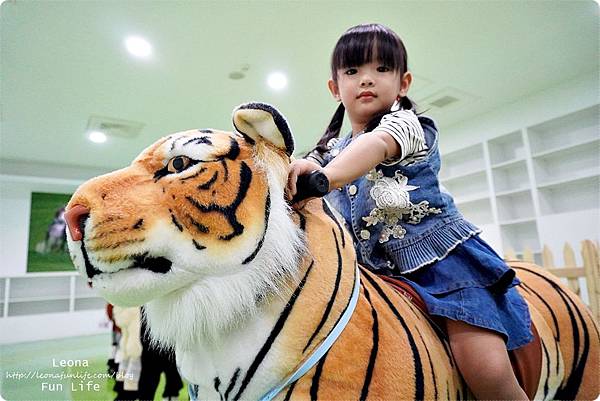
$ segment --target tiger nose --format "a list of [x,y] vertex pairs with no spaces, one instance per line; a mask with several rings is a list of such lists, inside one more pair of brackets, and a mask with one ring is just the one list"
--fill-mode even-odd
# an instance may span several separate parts
[[74,241],[80,241],[83,237],[83,233],[81,229],[81,224],[82,220],[88,216],[90,212],[85,206],[77,204],[72,207],[67,211],[65,212],[64,217],[70,233],[71,237]]

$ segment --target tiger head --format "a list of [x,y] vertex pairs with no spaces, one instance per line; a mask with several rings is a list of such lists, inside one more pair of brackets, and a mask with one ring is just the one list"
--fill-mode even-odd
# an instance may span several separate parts
[[294,145],[292,135],[284,118],[271,106],[259,102],[240,105],[233,113],[234,132],[211,130],[189,130],[164,137],[144,150],[128,167],[93,179],[81,185],[72,197],[67,207],[69,252],[76,267],[110,303],[125,306],[143,305],[154,337],[169,345],[189,338],[190,333],[202,333],[206,336],[213,336],[252,315],[266,298],[284,294],[296,280],[299,262],[304,250],[303,234],[294,223],[284,195],[288,166]]

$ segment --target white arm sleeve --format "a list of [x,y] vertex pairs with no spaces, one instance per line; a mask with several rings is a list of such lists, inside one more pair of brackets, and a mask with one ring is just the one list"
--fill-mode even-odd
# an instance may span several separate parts
[[400,154],[395,157],[384,162],[381,164],[394,164],[403,161],[410,162],[407,164],[421,160],[425,157],[428,149],[425,140],[424,132],[418,119],[414,112],[410,110],[400,110],[388,114],[383,117],[380,123],[373,131],[383,131],[391,135],[396,141],[400,148]]

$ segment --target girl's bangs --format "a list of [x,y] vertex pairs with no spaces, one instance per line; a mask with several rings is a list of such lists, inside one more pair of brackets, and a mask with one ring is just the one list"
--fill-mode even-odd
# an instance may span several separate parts
[[379,62],[394,70],[400,69],[403,58],[401,47],[401,42],[394,37],[384,32],[354,32],[348,33],[341,37],[332,56],[332,75],[334,76],[338,69],[358,66],[375,61]]

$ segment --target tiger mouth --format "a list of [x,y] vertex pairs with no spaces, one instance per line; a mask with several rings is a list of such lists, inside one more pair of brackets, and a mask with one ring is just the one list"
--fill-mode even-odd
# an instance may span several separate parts
[[[172,262],[164,257],[149,257],[147,252],[132,256],[133,264],[125,269],[134,268],[141,268],[157,273],[166,274],[171,270]],[[107,273],[102,271],[97,268],[90,262],[84,242],[82,237],[81,244],[81,249],[85,265],[87,275],[89,280],[98,274]],[[79,224],[81,232],[85,232],[85,225],[88,219],[88,217],[79,221]]]
[[[133,264],[127,268],[141,268],[157,273],[166,274],[171,270],[172,262],[164,257],[149,257],[147,252],[143,254],[133,256]],[[93,266],[88,256],[82,240],[81,248],[86,268],[86,274],[90,280],[96,275],[106,273]]]

